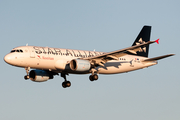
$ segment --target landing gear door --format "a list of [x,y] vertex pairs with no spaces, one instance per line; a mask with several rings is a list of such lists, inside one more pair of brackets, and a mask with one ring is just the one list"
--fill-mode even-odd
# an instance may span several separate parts
[[35,50],[33,48],[29,48],[30,56],[30,58],[35,58]]

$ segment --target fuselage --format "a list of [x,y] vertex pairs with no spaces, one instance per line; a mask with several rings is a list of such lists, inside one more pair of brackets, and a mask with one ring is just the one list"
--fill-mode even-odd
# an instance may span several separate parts
[[85,50],[64,49],[60,48],[43,47],[33,46],[23,46],[17,47],[11,50],[11,52],[4,57],[4,61],[9,64],[15,66],[25,68],[26,73],[27,73],[24,77],[25,81],[29,79],[35,82],[43,82],[54,78],[55,75],[60,75],[60,77],[64,78],[64,82],[63,82],[61,87],[66,88],[71,86],[71,82],[67,80],[66,75],[71,74],[90,74],[89,79],[91,81],[95,81],[99,79],[98,74],[114,74],[128,72],[148,67],[157,64],[157,60],[169,57],[175,54],[170,54],[156,57],[152,58],[148,58],[149,49],[149,45],[153,43],[159,44],[159,39],[154,41],[150,41],[151,26],[144,26],[133,43],[132,46],[110,52],[85,51]]
[[[12,65],[14,66],[26,68],[28,67],[36,69],[53,71],[58,73],[61,72],[65,72],[77,74],[84,74],[91,73],[90,71],[80,72],[78,72],[70,70],[69,66],[69,62],[74,59],[89,57],[93,57],[99,55],[104,54],[104,52],[89,51],[77,50],[69,49],[53,48],[47,47],[27,46],[20,46],[22,47],[17,47],[11,50],[11,52],[4,57],[4,59],[7,63]],[[117,58],[119,59],[117,60],[113,60],[109,61],[102,66],[99,66],[95,68],[98,72],[96,73],[101,74],[113,74],[127,72],[147,67],[157,64],[157,61],[149,62],[141,62],[145,59],[148,59],[145,57],[138,56],[132,55],[126,55],[122,57]]]

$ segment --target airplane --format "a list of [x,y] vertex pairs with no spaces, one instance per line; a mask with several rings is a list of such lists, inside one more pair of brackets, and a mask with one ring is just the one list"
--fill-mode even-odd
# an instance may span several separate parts
[[4,57],[4,61],[9,64],[13,66],[25,68],[27,75],[24,76],[24,79],[29,79],[35,82],[43,82],[54,78],[55,75],[61,74],[61,77],[64,78],[64,82],[63,82],[61,87],[66,88],[71,86],[71,82],[66,79],[66,75],[73,74],[91,74],[89,77],[90,81],[94,81],[98,80],[98,74],[114,74],[123,73],[140,69],[155,65],[159,62],[156,61],[158,60],[175,55],[176,54],[169,54],[157,57],[152,58],[148,58],[149,49],[149,45],[153,43],[159,43],[159,39],[150,42],[151,26],[143,26],[143,27],[139,34],[135,40],[131,47],[129,47],[122,49],[110,52],[103,52],[89,51],[69,49],[53,48],[49,47],[29,46],[28,45],[24,46],[17,47],[13,49]]

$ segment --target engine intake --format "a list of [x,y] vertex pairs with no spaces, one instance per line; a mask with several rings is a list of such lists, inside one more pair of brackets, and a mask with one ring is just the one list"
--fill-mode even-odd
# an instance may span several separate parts
[[74,71],[83,72],[88,71],[91,67],[91,65],[89,61],[88,60],[74,59],[75,60],[71,60],[70,63],[70,69]]
[[48,72],[49,71],[41,70],[31,70],[29,74],[30,79],[33,81],[38,82],[42,82],[46,81],[50,79],[53,79],[53,75]]

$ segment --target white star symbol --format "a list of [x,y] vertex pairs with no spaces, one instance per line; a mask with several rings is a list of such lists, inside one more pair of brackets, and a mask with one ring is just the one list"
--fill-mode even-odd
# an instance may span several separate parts
[[[137,45],[145,43],[146,42],[142,40],[142,39],[141,37],[137,43],[136,41],[136,45]],[[146,47],[142,47],[139,51],[140,52],[146,52]]]

